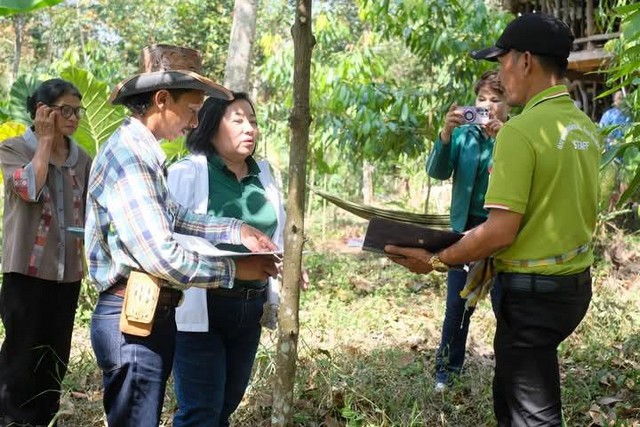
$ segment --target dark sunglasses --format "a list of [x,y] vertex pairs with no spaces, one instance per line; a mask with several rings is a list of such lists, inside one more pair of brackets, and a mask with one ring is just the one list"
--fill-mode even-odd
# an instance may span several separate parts
[[65,119],[69,119],[74,114],[79,121],[85,114],[86,110],[84,107],[75,107],[67,105],[47,105],[51,108],[55,108],[59,109],[60,113]]

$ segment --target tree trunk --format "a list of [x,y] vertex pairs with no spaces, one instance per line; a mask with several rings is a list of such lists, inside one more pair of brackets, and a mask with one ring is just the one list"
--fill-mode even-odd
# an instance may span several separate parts
[[[306,218],[310,218],[312,214],[313,206],[314,193],[311,191],[309,191],[307,196],[306,211]],[[311,167],[311,171],[309,173],[309,177],[308,182],[312,188],[316,186],[315,179],[316,172],[314,167],[313,157],[309,162],[309,166]]]
[[369,161],[365,160],[363,161],[362,178],[362,186],[363,200],[363,204],[368,205],[373,205],[373,172],[374,166]]
[[425,198],[424,207],[424,213],[427,214],[429,213],[430,195],[431,197],[432,184],[431,177],[427,175],[427,193]]
[[252,49],[255,37],[256,30],[257,8],[257,0],[235,0],[234,13],[229,50],[225,73],[224,85],[233,91],[250,93],[250,81],[252,54]]
[[19,72],[19,68],[21,60],[21,51],[23,42],[23,38],[24,16],[21,14],[17,14],[13,16],[13,27],[15,34],[14,57],[12,73],[13,81],[17,79]]
[[80,1],[76,1],[76,21],[78,29],[79,41],[80,41],[82,58],[84,67],[88,67],[89,65],[87,56],[85,39],[83,31],[82,18],[83,16],[80,5]]
[[[592,36],[595,32],[594,27],[595,29],[594,16],[594,6],[592,0],[587,0],[586,11],[586,32],[585,36],[588,37]],[[594,50],[594,45],[592,41],[587,42],[587,50]]]
[[292,28],[294,46],[293,109],[290,118],[291,137],[289,174],[290,178],[287,202],[287,219],[285,227],[285,253],[281,305],[278,316],[279,334],[277,347],[276,364],[273,398],[272,426],[279,427],[291,426],[293,421],[293,392],[295,379],[299,330],[299,286],[302,252],[304,241],[304,204],[306,188],[306,165],[309,137],[309,128],[311,120],[309,102],[311,54],[315,41],[312,34],[312,0],[296,0],[295,22]]

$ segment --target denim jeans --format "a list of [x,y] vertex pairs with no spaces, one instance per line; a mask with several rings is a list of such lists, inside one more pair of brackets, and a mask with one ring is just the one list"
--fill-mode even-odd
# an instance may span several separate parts
[[102,292],[100,296],[92,318],[91,329],[91,340],[98,364],[103,373],[104,398],[103,403],[109,426],[116,427],[157,427],[160,421],[166,383],[170,374],[173,361],[176,328],[175,323],[175,308],[158,305],[151,334],[145,338],[121,333],[119,326],[119,322],[123,301],[122,297]]
[[178,404],[178,410],[174,418],[174,427],[210,427],[229,426],[229,417],[236,409],[241,401],[250,379],[253,364],[259,343],[261,332],[260,320],[263,310],[264,296],[247,300],[242,298],[213,295],[207,292],[207,305],[209,317],[209,332],[177,332],[174,368],[175,392]]
[[[443,323],[441,341],[436,354],[436,382],[450,383],[452,374],[460,374],[465,360],[466,344],[469,329],[470,319],[474,311],[473,306],[465,310],[466,300],[459,296],[460,291],[464,288],[467,276],[465,271],[456,269],[447,272],[447,289],[445,318]],[[495,282],[491,292],[491,300],[495,312],[499,289]]]

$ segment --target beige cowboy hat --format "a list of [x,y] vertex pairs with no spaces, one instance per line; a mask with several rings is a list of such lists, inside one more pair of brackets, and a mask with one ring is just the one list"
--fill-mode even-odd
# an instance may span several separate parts
[[113,90],[108,101],[114,104],[121,104],[125,98],[133,95],[165,89],[188,89],[201,90],[213,97],[230,100],[234,97],[229,90],[202,75],[202,57],[200,52],[194,49],[163,44],[156,44],[143,48],[140,57],[140,73],[121,82]]

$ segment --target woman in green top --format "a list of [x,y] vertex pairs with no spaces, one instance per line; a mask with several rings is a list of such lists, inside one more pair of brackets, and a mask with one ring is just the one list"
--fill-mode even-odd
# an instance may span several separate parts
[[[219,427],[229,425],[229,418],[239,404],[248,384],[261,333],[261,322],[264,306],[274,309],[278,302],[276,284],[258,281],[236,280],[232,289],[190,289],[185,292],[185,301],[176,311],[177,334],[174,367],[175,390],[178,404],[173,426]],[[254,107],[245,93],[235,93],[232,101],[210,98],[206,100],[198,116],[200,125],[187,136],[186,144],[192,154],[169,169],[169,188],[178,202],[198,212],[240,219],[264,232],[281,248],[284,217],[280,192],[273,179],[267,162],[253,160],[258,131]],[[236,259],[236,265],[246,262],[259,262],[259,257],[241,257]],[[239,252],[249,252],[243,246],[227,246],[219,248]]]
[[[509,108],[505,101],[504,90],[499,80],[497,71],[488,71],[483,74],[475,85],[475,106],[487,108],[489,112],[489,122],[482,125],[466,125],[461,112],[454,103],[446,115],[445,124],[436,141],[427,161],[426,169],[429,176],[442,180],[449,179],[453,174],[452,194],[450,215],[451,227],[454,231],[463,232],[478,225],[486,220],[488,212],[484,207],[484,197],[487,190],[495,135],[506,120]],[[465,356],[466,341],[473,308],[465,309],[465,301],[459,295],[465,284],[467,275],[464,270],[450,270],[447,274],[447,285],[446,308],[441,340],[436,356],[436,391],[443,391],[451,380],[450,375],[461,372]]]

